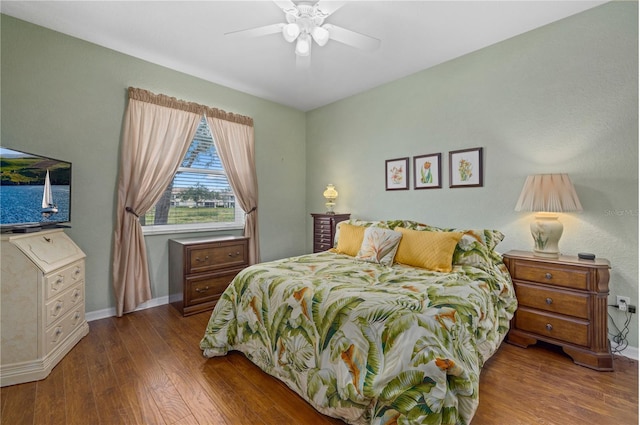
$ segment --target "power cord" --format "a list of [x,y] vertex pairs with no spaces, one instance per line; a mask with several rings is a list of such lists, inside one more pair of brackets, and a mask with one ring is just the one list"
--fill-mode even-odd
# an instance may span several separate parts
[[[628,342],[627,338],[629,331],[629,325],[631,321],[633,313],[627,310],[625,311],[626,319],[624,325],[621,330],[619,329],[610,313],[608,314],[614,329],[615,327],[615,333],[608,331],[612,341],[618,345],[612,348],[611,350],[613,354],[621,354],[622,351],[628,347]],[[612,305],[608,306],[618,308],[618,305]]]

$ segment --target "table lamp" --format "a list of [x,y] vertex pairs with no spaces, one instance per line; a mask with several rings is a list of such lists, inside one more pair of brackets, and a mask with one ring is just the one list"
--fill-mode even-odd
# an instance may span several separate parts
[[338,193],[335,188],[333,184],[328,184],[326,189],[323,193],[323,195],[326,199],[327,201],[325,205],[327,208],[327,214],[335,214],[334,210],[335,204],[335,200],[338,196]]
[[536,212],[535,221],[531,223],[531,233],[534,240],[533,255],[540,257],[555,258],[559,257],[558,243],[563,231],[563,225],[558,219],[558,213],[583,211],[583,209],[571,180],[567,174],[541,174],[528,176],[525,183],[514,211],[523,211]]

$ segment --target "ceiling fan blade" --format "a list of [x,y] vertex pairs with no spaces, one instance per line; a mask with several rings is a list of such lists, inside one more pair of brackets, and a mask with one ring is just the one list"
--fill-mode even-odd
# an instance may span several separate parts
[[273,0],[275,4],[279,7],[284,11],[285,11],[297,8],[296,7],[295,3],[294,3],[290,0]]
[[346,4],[346,1],[321,0],[316,3],[316,7],[326,14],[328,16],[336,11]]
[[224,34],[227,35],[236,37],[249,38],[262,36],[269,35],[277,33],[281,33],[283,28],[287,24],[283,23],[274,24],[248,29],[229,32]]
[[369,51],[375,50],[380,46],[381,42],[379,39],[372,37],[350,30],[331,24],[326,24],[322,26],[329,31],[329,38],[347,45]]

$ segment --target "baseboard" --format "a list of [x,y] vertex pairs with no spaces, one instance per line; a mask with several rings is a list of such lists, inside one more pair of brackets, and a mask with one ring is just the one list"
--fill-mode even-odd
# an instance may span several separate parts
[[[638,347],[627,346],[627,347],[620,351],[619,355],[638,361],[639,359],[639,352]],[[611,346],[612,349],[616,349],[616,346],[612,341]]]
[[[114,306],[113,308],[109,308],[86,313],[85,316],[87,322],[116,316],[116,310]],[[169,302],[169,296],[163,296],[161,297],[155,298],[144,303],[137,307],[135,311],[142,310],[158,306],[168,304]]]

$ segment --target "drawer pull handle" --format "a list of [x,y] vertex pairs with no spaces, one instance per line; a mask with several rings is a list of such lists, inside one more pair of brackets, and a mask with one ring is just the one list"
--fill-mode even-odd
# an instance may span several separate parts
[[551,332],[553,330],[553,326],[550,324],[546,324],[546,326],[545,326],[547,331]]
[[239,250],[238,252],[234,253],[236,254],[232,253],[228,253],[228,256],[231,257],[236,257],[240,255],[240,254]]
[[204,262],[209,260],[209,256],[205,256],[204,259],[199,259],[201,258],[197,257],[195,259],[196,262]]
[[553,302],[552,298],[546,298],[545,302],[547,303],[545,304],[551,305]]
[[195,288],[196,292],[201,293],[208,292],[210,288],[211,287],[207,286],[203,288]]
[[544,279],[551,280],[553,276],[552,275],[551,273],[546,273],[544,277],[546,278]]

